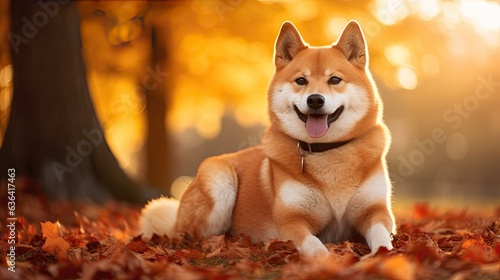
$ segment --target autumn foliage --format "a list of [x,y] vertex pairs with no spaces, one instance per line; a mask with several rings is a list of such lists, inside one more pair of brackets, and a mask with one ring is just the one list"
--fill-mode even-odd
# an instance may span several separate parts
[[[292,242],[277,240],[253,243],[248,236],[215,236],[200,240],[194,240],[187,235],[180,241],[156,236],[146,244],[137,233],[137,220],[140,208],[113,203],[102,206],[87,204],[52,203],[48,205],[32,203],[25,217],[19,216],[16,223],[16,263],[15,272],[8,271],[6,260],[0,263],[0,279],[69,279],[77,278],[88,279],[149,279],[157,277],[164,279],[412,279],[499,279],[500,241],[500,209],[488,212],[460,211],[439,211],[425,204],[417,204],[409,214],[398,216],[398,231],[393,240],[395,249],[391,251],[381,249],[372,257],[366,244],[349,242],[326,245],[331,254],[327,257],[313,259],[300,255]],[[1,255],[6,256],[8,250],[7,235],[2,226]],[[48,221],[38,222],[31,219],[46,217]]]

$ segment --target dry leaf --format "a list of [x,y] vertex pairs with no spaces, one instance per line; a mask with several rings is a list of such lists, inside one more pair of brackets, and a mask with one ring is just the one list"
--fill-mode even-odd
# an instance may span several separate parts
[[42,232],[43,236],[48,238],[51,237],[53,238],[62,236],[60,230],[61,226],[58,220],[56,223],[48,222],[40,222],[42,228]]
[[[500,244],[498,216],[463,212],[441,212],[426,205],[418,205],[410,215],[397,218],[399,226],[398,233],[393,237],[394,251],[380,250],[377,254],[366,256],[371,252],[365,243],[353,240],[337,244],[324,244],[332,254],[324,258],[309,258],[299,254],[293,242],[277,240],[253,243],[250,237],[244,235],[228,237],[223,235],[197,239],[187,236],[179,240],[156,238],[145,244],[138,235],[131,239],[138,227],[137,216],[141,209],[113,204],[102,206],[85,204],[73,210],[86,215],[73,215],[68,219],[63,216],[67,212],[61,211],[50,214],[66,222],[41,222],[42,234],[37,234],[33,229],[35,224],[23,219],[16,228],[20,237],[16,249],[16,275],[22,275],[22,279],[41,279],[51,276],[55,278],[110,279],[260,279],[424,279],[445,279],[452,277],[459,279],[498,279],[498,262],[500,258]],[[9,248],[4,238],[0,243],[0,248]],[[52,203],[55,210],[58,203]]]
[[405,256],[399,255],[395,256],[389,257],[384,260],[380,266],[380,273],[390,279],[405,280],[411,280],[415,279],[415,264],[408,260]]
[[70,246],[68,242],[61,237],[47,237],[47,238],[42,248],[42,250],[55,255],[59,258],[66,258],[67,256],[67,252],[70,248]]
[[67,252],[71,246],[67,241],[62,238],[61,230],[61,226],[58,220],[56,223],[48,222],[41,222],[42,232],[43,236],[47,238],[46,239],[41,249],[49,253],[53,254],[59,258],[67,258]]

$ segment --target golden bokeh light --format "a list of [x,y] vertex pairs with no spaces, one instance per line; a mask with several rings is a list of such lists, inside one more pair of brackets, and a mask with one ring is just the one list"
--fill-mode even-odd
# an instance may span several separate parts
[[342,32],[345,26],[345,25],[350,21],[345,18],[341,17],[333,17],[329,19],[328,20],[326,26],[326,34],[330,40],[335,41]]
[[316,1],[308,0],[304,0],[302,1],[291,1],[288,3],[289,11],[291,15],[299,20],[303,21],[307,21],[312,20],[317,17],[319,6],[318,8],[318,4]]
[[441,11],[441,5],[442,5],[439,0],[421,0],[419,1],[418,2],[418,14],[421,18],[425,20],[429,20],[435,18]]
[[411,52],[406,46],[398,44],[394,44],[386,47],[385,51],[385,55],[388,61],[394,66],[401,66],[410,64],[411,62],[412,53]]
[[402,67],[398,67],[396,74],[397,80],[401,88],[408,90],[412,90],[416,88],[418,83],[418,79],[417,75],[414,70],[410,67],[400,66]]
[[[217,138],[221,128],[221,118],[227,114],[232,115],[241,126],[267,125],[266,92],[267,84],[274,70],[270,61],[276,26],[273,26],[273,32],[266,28],[266,44],[262,40],[265,36],[249,37],[240,32],[237,36],[229,32],[238,15],[252,4],[235,1],[221,5],[215,5],[207,0],[174,5],[168,13],[170,22],[176,26],[171,37],[180,39],[172,54],[172,62],[179,67],[175,74],[167,120],[169,130],[177,134],[192,128],[205,138]],[[369,41],[378,40],[384,27],[398,25],[411,16],[424,21],[433,20],[444,34],[449,33],[448,45],[450,53],[457,56],[466,55],[469,38],[456,32],[464,23],[472,26],[486,43],[492,46],[500,46],[500,36],[493,36],[500,31],[500,6],[497,1],[476,0],[441,1],[437,0],[424,0],[420,1],[402,0],[385,1],[379,0],[368,1],[365,10],[357,8],[358,17],[353,13],[340,13],[337,7],[326,8],[316,0],[302,1],[259,1],[270,9],[276,8],[275,17],[292,20],[299,24],[324,17],[321,31],[316,37],[325,37],[331,42],[337,39],[346,23],[353,17],[362,23]],[[137,75],[142,75],[133,68],[144,67],[147,56],[141,37],[143,30],[135,22],[128,19],[144,13],[146,5],[140,1],[129,1],[118,6],[112,3],[108,4],[82,3],[80,8],[83,14],[82,29],[85,53],[89,67],[91,88],[100,118],[111,127],[125,120],[111,100],[124,92],[132,92],[137,86]],[[409,90],[417,88],[422,76],[436,77],[442,69],[439,56],[429,51],[421,52],[409,43],[402,43],[394,37],[384,38],[383,53],[390,67],[373,66],[389,86]],[[125,75],[119,83],[111,76],[111,81],[101,81],[106,61]],[[124,38],[130,35],[137,47],[121,48],[113,47],[114,38]],[[143,141],[136,139],[128,152],[137,150]],[[126,107],[145,106],[140,99]],[[104,10],[107,17],[95,15],[95,9]],[[115,22],[104,29],[99,27],[107,21],[111,22]],[[140,131],[145,131],[140,122],[133,122]],[[5,80],[8,75],[3,74],[1,83],[6,84]],[[3,100],[9,99],[3,94]],[[310,31],[306,37],[311,37]]]
[[499,37],[498,33],[500,30],[500,3],[497,1],[473,0],[460,0],[460,12],[464,21],[470,23],[475,27],[477,31],[482,33],[497,32],[497,38]]
[[381,23],[385,25],[393,25],[400,22],[406,18],[410,13],[409,8],[405,0],[397,0],[389,1],[379,0],[375,0],[372,4],[371,11],[374,17]]

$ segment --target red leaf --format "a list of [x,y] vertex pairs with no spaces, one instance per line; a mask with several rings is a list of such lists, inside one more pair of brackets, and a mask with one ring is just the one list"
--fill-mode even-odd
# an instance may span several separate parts
[[429,208],[429,204],[427,203],[415,203],[413,207],[413,214],[414,218],[418,219],[429,218],[431,217],[431,213]]
[[500,258],[500,243],[496,243],[494,247],[494,252],[497,257],[497,259]]
[[411,243],[408,249],[408,253],[415,257],[422,263],[426,261],[434,262],[435,261],[441,259],[439,248],[427,235],[419,237],[415,242]]
[[297,251],[296,247],[295,246],[292,241],[289,240],[285,242],[281,241],[271,241],[268,250],[270,252],[278,252],[293,253]]
[[133,241],[128,244],[127,245],[125,248],[134,252],[141,254],[145,252],[150,249],[149,248],[148,246],[142,239],[138,238],[140,239]]
[[473,237],[466,240],[459,246],[462,252],[460,255],[462,259],[468,260],[475,263],[488,263],[492,261],[492,248],[487,244],[483,240],[482,236],[476,236],[478,237]]

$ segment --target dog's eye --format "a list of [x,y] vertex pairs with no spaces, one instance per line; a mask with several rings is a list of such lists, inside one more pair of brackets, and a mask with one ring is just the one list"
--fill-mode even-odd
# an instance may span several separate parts
[[299,78],[298,78],[294,81],[299,85],[305,85],[307,84],[307,80],[305,78],[301,77]]
[[332,85],[336,85],[340,83],[342,80],[341,78],[334,76],[332,77],[328,80],[328,84]]

